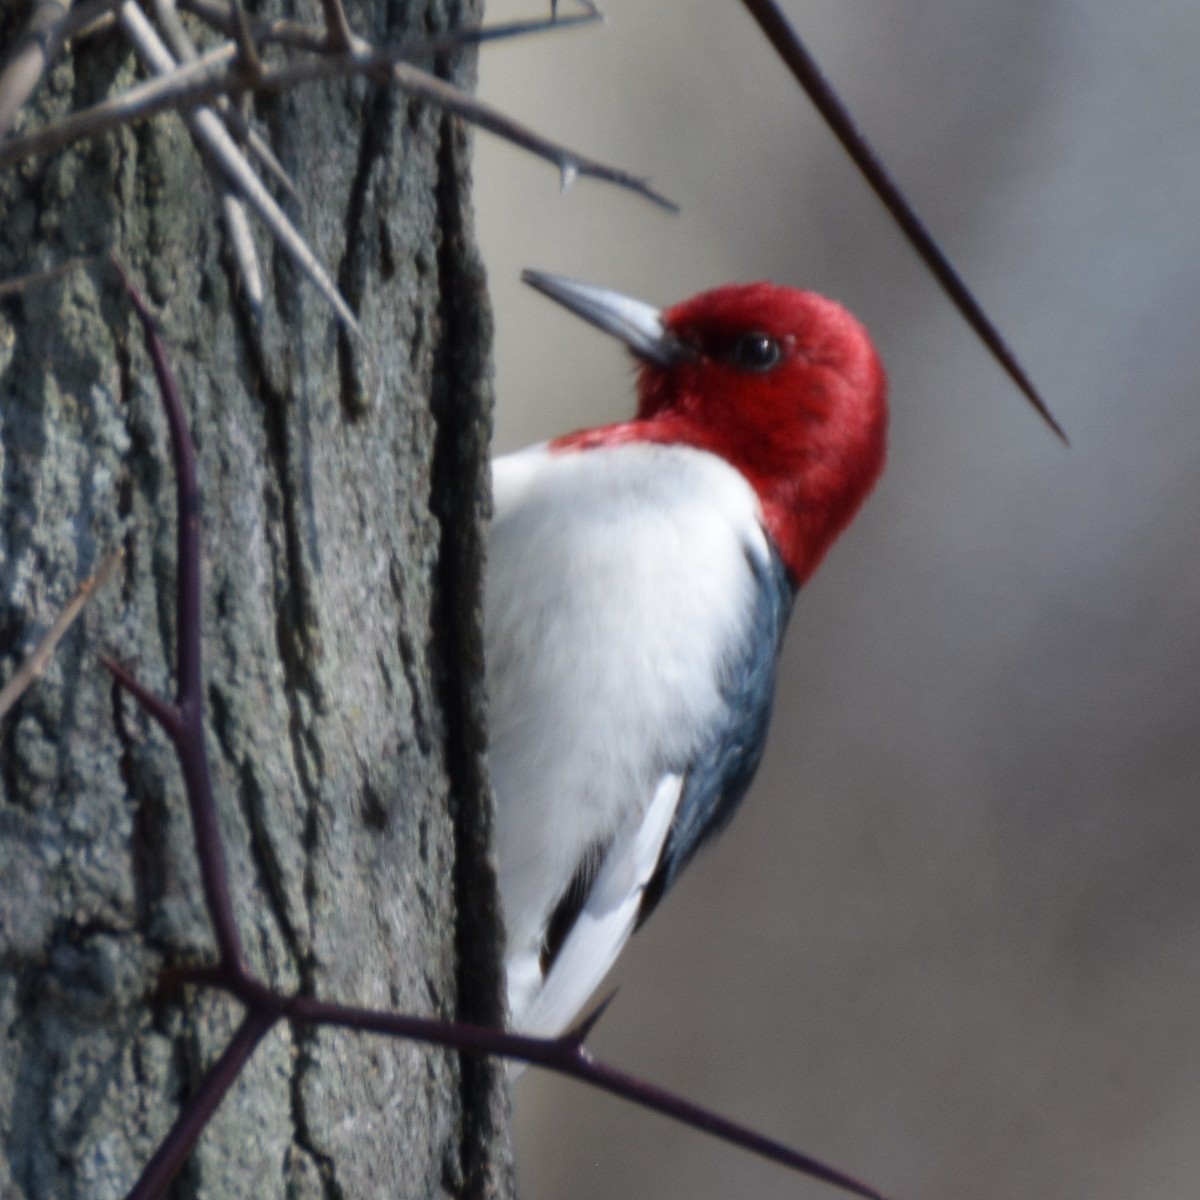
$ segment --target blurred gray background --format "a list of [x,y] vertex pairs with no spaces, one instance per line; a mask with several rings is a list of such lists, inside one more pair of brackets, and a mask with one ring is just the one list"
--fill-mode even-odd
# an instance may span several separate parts
[[[482,135],[477,138],[478,219],[496,305],[499,450],[626,414],[631,372],[616,345],[518,285],[523,265],[567,273],[665,304],[721,282],[766,277],[823,291],[848,304],[873,330],[891,377],[892,457],[882,486],[796,605],[766,763],[731,832],[693,867],[619,964],[620,996],[593,1039],[600,1054],[856,1172],[903,1200],[1194,1200],[1200,1193],[1200,209],[1200,6],[1193,0],[1020,0],[987,4],[945,0],[813,0],[787,9],[896,175],[1049,398],[1074,444],[1058,445],[954,313],[735,0],[607,0],[607,26],[484,50],[481,95],[572,146],[647,173],[683,207],[675,218],[604,186],[583,182],[561,197],[553,170]],[[520,1175],[526,1200],[832,1196],[829,1191],[606,1098],[529,1073],[517,1088]],[[491,21],[531,11],[507,0],[488,5]]]

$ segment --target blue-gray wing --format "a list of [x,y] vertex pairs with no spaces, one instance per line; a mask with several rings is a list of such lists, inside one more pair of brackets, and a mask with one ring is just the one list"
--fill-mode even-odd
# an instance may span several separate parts
[[721,690],[725,703],[720,719],[714,723],[698,755],[688,764],[682,764],[684,779],[682,794],[657,867],[644,891],[638,915],[639,927],[698,850],[730,822],[760,763],[772,711],[777,656],[795,595],[791,577],[774,547],[768,544],[769,557],[747,547],[747,559],[757,584],[754,608],[738,643],[732,647],[721,670]]

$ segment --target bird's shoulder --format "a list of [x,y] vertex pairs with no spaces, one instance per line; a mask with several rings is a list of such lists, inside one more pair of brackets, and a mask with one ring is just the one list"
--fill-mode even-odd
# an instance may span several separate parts
[[532,511],[558,513],[588,522],[640,515],[647,516],[695,505],[736,524],[761,525],[761,512],[757,494],[744,475],[720,456],[690,445],[633,441],[578,449],[557,447],[554,443],[537,444],[492,460],[493,526]]

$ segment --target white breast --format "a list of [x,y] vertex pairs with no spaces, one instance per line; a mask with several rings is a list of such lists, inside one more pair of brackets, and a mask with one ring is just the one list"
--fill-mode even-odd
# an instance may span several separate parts
[[485,606],[492,777],[498,801],[498,854],[510,963],[536,954],[549,915],[577,869],[583,852],[639,825],[664,774],[684,770],[701,733],[720,715],[719,666],[751,612],[754,581],[746,556],[767,557],[756,495],[741,475],[715,455],[685,447],[639,444],[557,453],[538,446],[497,460],[493,467],[495,514],[490,534]]

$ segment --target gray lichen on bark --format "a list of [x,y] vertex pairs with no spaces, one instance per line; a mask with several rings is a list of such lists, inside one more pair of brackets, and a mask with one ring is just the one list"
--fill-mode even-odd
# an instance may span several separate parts
[[[499,1019],[498,919],[490,873],[479,633],[481,526],[486,512],[490,326],[481,268],[470,237],[468,137],[455,120],[372,84],[354,80],[253,102],[304,199],[297,218],[359,316],[373,352],[369,361],[339,333],[329,309],[264,238],[258,243],[271,285],[260,324],[245,309],[219,225],[215,189],[180,120],[170,116],[0,175],[0,279],[75,256],[115,251],[157,310],[197,443],[203,507],[206,730],[242,932],[254,967],[271,983],[355,1003],[493,1022]],[[0,302],[0,677],[6,677],[78,583],[117,547],[127,557],[0,732],[0,1195],[121,1197],[238,1016],[220,995],[157,991],[164,964],[206,961],[212,953],[177,766],[164,739],[98,666],[107,651],[168,695],[173,661],[174,501],[169,445],[145,350],[115,278],[100,265]],[[511,1191],[503,1080],[496,1070],[400,1042],[336,1032],[276,1028],[222,1106],[177,1185],[178,1195],[333,1197],[493,1196]],[[94,41],[57,67],[32,106],[41,120],[99,97],[134,77],[132,56],[116,36]],[[478,14],[452,0],[407,5],[365,0],[350,19],[373,38],[446,28]],[[474,66],[467,55],[436,64],[466,82]],[[20,12],[0,17],[0,45],[16,30]]]

